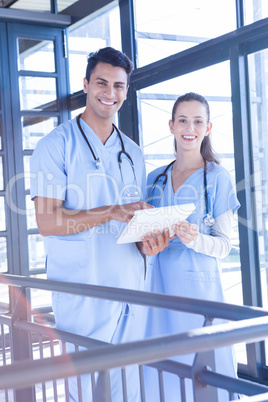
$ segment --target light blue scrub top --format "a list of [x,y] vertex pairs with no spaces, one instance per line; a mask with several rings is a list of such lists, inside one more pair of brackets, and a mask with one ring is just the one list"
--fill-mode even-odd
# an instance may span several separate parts
[[[146,290],[148,291],[178,296],[223,302],[224,298],[219,261],[217,258],[211,257],[188,248],[177,237],[169,242],[169,246],[157,255],[149,258],[148,270],[146,284]],[[159,206],[173,205],[187,203],[194,203],[196,207],[195,211],[187,218],[188,222],[197,224],[200,232],[209,235],[212,227],[205,225],[203,220],[206,215],[204,192],[204,169],[202,168],[193,173],[174,194],[171,177],[171,167],[167,172],[167,182],[162,194],[162,182],[158,184],[152,195],[151,204],[157,206],[160,193],[162,197]],[[229,174],[224,168],[210,161],[207,165],[207,182],[209,211],[215,219],[229,210],[236,211],[240,205],[235,195]],[[204,318],[198,315],[161,309],[147,308],[145,337],[151,337],[186,332],[203,326]],[[216,371],[226,375],[235,376],[235,360],[231,346],[216,349],[215,355]],[[157,376],[154,370],[145,366],[145,380],[146,402],[159,402],[159,393],[156,386]],[[180,386],[178,378],[173,375],[164,373],[163,379],[166,399],[170,402],[180,401],[179,393]],[[164,171],[165,167],[161,167],[150,173],[148,177],[148,195],[157,176]],[[175,360],[185,364],[193,364],[194,354],[177,356]],[[190,381],[186,385],[187,401],[193,402],[192,385]],[[226,401],[227,392],[219,390],[219,402]]]
[[[81,124],[96,156],[100,158],[101,163],[100,170],[96,169],[95,162],[86,142],[79,129],[75,118],[62,124],[38,142],[37,146],[31,158],[31,198],[38,196],[58,199],[64,201],[64,207],[73,210],[85,210],[103,206],[134,202],[144,198],[142,191],[145,187],[145,167],[141,150],[134,142],[122,133],[123,142],[134,163],[138,187],[138,195],[134,197],[129,197],[124,189],[124,184],[119,170],[118,155],[122,148],[118,134],[115,130],[104,145],[90,127],[81,119]],[[44,238],[47,257],[47,278],[53,280],[144,290],[144,261],[135,243],[118,245],[116,241],[126,224],[121,222],[111,221],[77,234],[62,236],[49,236]],[[116,330],[117,322],[124,306],[120,303],[63,294],[54,294],[53,307],[58,328],[110,342]],[[134,185],[133,173],[128,163],[124,160],[123,165],[124,180],[127,185]]]
[[[149,258],[149,263],[146,290],[185,297],[192,297],[207,300],[224,301],[223,289],[221,284],[219,260],[217,258],[196,252],[185,245],[177,237],[170,241],[169,246],[157,255]],[[191,223],[197,224],[199,228],[199,232],[207,235],[211,235],[211,227],[204,224],[204,218],[206,214],[204,191],[204,169],[202,168],[193,173],[174,194],[171,177],[171,167],[167,172],[168,179],[161,198],[159,206],[173,205],[187,203],[194,203],[196,208],[194,212],[186,219]],[[236,211],[240,205],[236,197],[229,174],[223,167],[210,161],[207,165],[207,183],[209,211],[215,219],[229,210]],[[175,323],[169,323],[165,326],[162,321],[161,328],[161,332],[166,331],[170,333],[171,329],[187,331],[187,322]],[[149,190],[148,195],[156,177],[164,171],[165,167],[161,167],[149,174],[147,187]],[[159,183],[156,189],[153,193],[150,203],[156,206],[159,200],[159,195],[162,191],[162,183]],[[152,328],[150,331],[154,332]]]

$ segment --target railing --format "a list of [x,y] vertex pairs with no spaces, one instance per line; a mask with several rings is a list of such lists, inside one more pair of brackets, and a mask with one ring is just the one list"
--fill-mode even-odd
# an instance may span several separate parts
[[242,402],[267,402],[268,400],[268,393],[263,394],[252,397],[248,398],[243,398],[239,400]]
[[[268,312],[258,308],[253,308],[164,295],[143,292],[89,285],[65,283],[10,275],[0,275],[0,282],[17,290],[12,292],[16,300],[16,305],[11,315],[0,315],[2,350],[2,367],[0,367],[0,389],[4,389],[6,401],[27,402],[35,401],[37,397],[36,384],[41,384],[41,402],[46,400],[46,383],[51,381],[51,390],[55,402],[60,400],[58,379],[61,380],[62,392],[68,402],[68,377],[76,375],[79,383],[79,376],[86,373],[101,372],[96,388],[101,385],[103,395],[96,400],[100,402],[110,401],[109,370],[117,367],[122,369],[122,393],[126,387],[123,367],[133,364],[139,365],[141,401],[145,402],[143,371],[143,365],[149,365],[159,372],[159,390],[160,400],[164,400],[165,391],[161,379],[162,372],[172,373],[180,378],[181,386],[180,401],[186,402],[184,379],[188,378],[192,380],[194,388],[195,402],[217,402],[216,388],[226,389],[226,400],[232,400],[235,393],[254,397],[253,401],[267,401],[268,387],[263,385],[240,379],[230,378],[209,370],[210,362],[214,357],[214,348],[242,342],[255,342],[264,340],[268,332]],[[211,317],[232,321],[224,324],[208,326],[186,333],[117,345],[112,345],[54,329],[48,326],[31,322],[32,313],[28,289],[41,289],[49,291],[57,291],[104,299],[163,308],[203,315],[209,321]],[[190,366],[167,359],[178,355],[196,352],[194,364]],[[77,352],[67,355],[64,350],[66,341],[75,344]],[[59,341],[63,342],[62,353],[59,349]],[[79,351],[79,346],[86,347],[87,351]],[[14,390],[13,400],[8,390]],[[44,358],[44,352],[48,352],[49,357]],[[78,399],[82,401],[81,392]],[[8,329],[5,335],[4,327]],[[36,358],[34,348],[38,353]]]

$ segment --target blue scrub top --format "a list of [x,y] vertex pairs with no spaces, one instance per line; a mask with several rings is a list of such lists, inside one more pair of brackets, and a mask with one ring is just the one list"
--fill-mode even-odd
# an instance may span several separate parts
[[[86,210],[98,207],[133,202],[144,199],[143,191],[145,187],[145,167],[142,153],[139,147],[130,139],[122,133],[123,142],[134,163],[138,187],[138,195],[130,198],[125,190],[118,163],[118,155],[122,148],[118,134],[115,129],[104,145],[90,127],[81,118],[80,122],[96,156],[100,158],[101,166],[97,171],[93,157],[79,129],[75,118],[62,124],[45,137],[40,140],[31,158],[31,199],[37,196],[64,200],[64,207],[73,210]],[[44,238],[47,257],[47,279],[69,282],[73,282],[142,290],[144,285],[144,261],[135,243],[117,245],[116,241],[126,224],[121,222],[111,221],[77,234],[62,236],[49,236]],[[77,303],[72,295],[56,294],[53,306],[59,328],[72,331],[87,336],[93,336],[106,341],[110,341],[114,333],[122,307],[118,307],[119,303],[77,297]],[[133,173],[129,164],[123,161],[124,182],[128,185],[134,185]],[[75,321],[72,314],[76,315]]]
[[[220,277],[219,263],[218,259],[201,253],[197,253],[182,243],[178,237],[170,241],[169,246],[162,252],[155,256],[149,258],[149,271],[147,287],[151,291],[164,293],[187,297],[192,297],[211,300],[224,301],[224,299]],[[211,227],[204,224],[204,218],[206,215],[206,211],[204,191],[204,168],[201,168],[193,173],[183,184],[175,194],[173,190],[170,167],[167,172],[167,183],[162,193],[162,183],[159,183],[156,189],[151,196],[150,203],[156,206],[159,200],[159,194],[162,194],[159,206],[176,205],[187,203],[194,203],[195,207],[194,212],[186,219],[191,223],[197,224],[199,228],[199,232],[207,235],[211,235]],[[207,165],[207,182],[209,211],[215,219],[231,209],[234,213],[240,205],[236,197],[229,174],[223,167],[210,161]],[[164,171],[165,167],[160,167],[148,175],[148,195],[155,179],[158,175]]]
[[[147,291],[185,297],[185,304],[188,298],[192,298],[224,302],[224,296],[221,279],[219,259],[197,252],[184,245],[177,236],[169,242],[169,246],[157,255],[148,258],[148,271],[146,285]],[[173,190],[170,167],[167,172],[167,182],[163,192],[162,182],[158,183],[157,187],[151,195],[151,204],[157,206],[161,193],[162,195],[159,206],[173,205],[187,203],[195,203],[196,210],[186,219],[191,223],[197,224],[200,232],[206,235],[211,235],[211,227],[205,225],[203,220],[206,215],[204,192],[204,169],[202,168],[193,173],[182,185],[175,194]],[[146,319],[144,336],[149,337],[187,332],[192,329],[202,327],[204,322],[204,317],[198,315],[155,308],[148,308],[146,312]],[[229,174],[224,168],[210,161],[207,165],[207,182],[209,211],[215,219],[229,210],[236,211],[240,205],[236,197]],[[215,349],[215,360],[217,372],[235,377],[235,361],[231,347]],[[159,392],[155,386],[157,377],[151,368],[145,367],[145,380],[146,402],[159,402]],[[164,373],[164,385],[166,399],[171,402],[181,400],[178,396],[180,384],[176,376]],[[157,176],[164,171],[166,167],[160,167],[148,175],[148,195]],[[193,364],[194,354],[182,355],[173,359],[186,364]],[[186,389],[187,401],[193,402],[192,384],[186,381]],[[226,391],[219,391],[219,401],[224,402],[226,398]]]

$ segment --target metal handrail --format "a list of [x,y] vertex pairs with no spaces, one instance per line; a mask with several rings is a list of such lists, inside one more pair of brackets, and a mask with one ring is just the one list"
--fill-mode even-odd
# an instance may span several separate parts
[[240,402],[268,402],[268,393],[263,393],[265,394],[258,395],[248,398],[249,397],[245,398],[240,399]]
[[[22,360],[11,365],[0,368],[0,389],[7,389],[12,388],[16,389],[28,387],[36,383],[68,377],[72,375],[79,375],[91,372],[108,370],[117,367],[121,367],[132,364],[145,364],[162,360],[172,356],[191,353],[204,352],[216,348],[242,342],[253,342],[265,339],[268,332],[268,317],[258,317],[236,322],[215,325],[198,329],[185,333],[123,344],[117,345],[112,345],[108,344],[93,350],[84,351],[48,358],[41,360],[28,361]],[[200,373],[201,379],[208,378],[213,378],[208,371]],[[268,387],[258,385],[258,391],[268,392]]]
[[[7,315],[0,316],[0,323],[10,326],[13,345],[16,350],[14,363],[0,368],[0,388],[7,389],[13,388],[19,393],[28,391],[27,398],[31,401],[32,387],[36,383],[70,377],[92,372],[106,372],[112,368],[135,364],[141,365],[146,364],[156,367],[160,370],[173,372],[179,376],[210,385],[228,390],[230,394],[243,391],[244,395],[251,395],[263,393],[268,391],[268,387],[240,379],[232,379],[206,369],[199,369],[166,359],[172,356],[191,353],[203,356],[203,361],[207,361],[207,353],[215,348],[242,342],[255,342],[264,340],[268,332],[268,312],[260,308],[241,306],[209,301],[132,290],[90,285],[60,282],[34,278],[0,274],[0,282],[13,287],[18,287],[18,291],[13,292],[17,301],[15,308],[11,316]],[[227,323],[204,327],[186,333],[117,345],[112,345],[31,322],[27,320],[33,312],[29,303],[23,302],[27,296],[27,289],[39,289],[73,294],[121,302],[162,308],[196,314],[205,316],[208,320],[218,318],[232,321]],[[49,358],[31,361],[25,352],[21,354],[17,347],[23,334],[26,346],[28,334],[37,334],[43,338],[47,337],[51,340],[60,340],[82,346],[88,350]]]
[[207,317],[217,318],[237,321],[238,320],[256,317],[263,317],[268,315],[268,311],[261,308],[248,306],[242,306],[230,304],[176,296],[172,296],[159,293],[146,292],[134,290],[103,286],[71,283],[33,278],[14,275],[10,275],[0,274],[0,283],[26,288],[39,289],[50,291],[68,293],[89,297],[117,301],[132,304],[143,305],[197,314]]

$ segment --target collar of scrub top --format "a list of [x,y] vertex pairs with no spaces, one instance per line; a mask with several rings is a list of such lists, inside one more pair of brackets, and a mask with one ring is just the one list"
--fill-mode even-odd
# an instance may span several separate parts
[[[133,161],[130,155],[126,152],[123,140],[120,132],[116,126],[116,125],[112,124],[113,127],[116,131],[120,140],[121,144],[121,150],[118,155],[118,162],[121,175],[124,185],[124,187],[128,196],[136,196],[138,195],[137,184],[137,180]],[[122,158],[124,154],[131,166],[133,174],[136,191],[132,192],[128,189],[128,187],[125,182],[123,173],[122,168]],[[96,169],[100,169],[101,163],[100,158],[96,156],[96,155],[83,129],[81,125],[80,120],[82,113],[77,116],[77,123],[78,127],[86,142],[90,150],[92,155],[95,162]]]
[[[213,217],[209,212],[208,200],[207,183],[207,162],[204,158],[204,173],[203,177],[204,183],[204,194],[205,198],[206,214],[204,221],[205,225],[210,226],[211,226],[215,223],[215,219]],[[168,178],[167,173],[168,169],[174,164],[175,160],[168,165],[167,166],[164,171],[157,176],[153,184],[149,195],[147,201],[148,204],[149,202],[152,194],[158,182],[162,177],[163,180],[161,193],[158,200],[157,207],[159,206],[164,190],[165,187],[167,183]]]

